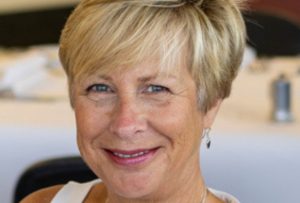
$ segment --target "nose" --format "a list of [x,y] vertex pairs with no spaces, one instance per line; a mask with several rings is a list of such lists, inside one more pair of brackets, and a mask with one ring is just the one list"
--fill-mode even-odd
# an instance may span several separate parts
[[142,109],[134,99],[130,99],[132,100],[120,101],[119,101],[114,110],[110,126],[110,131],[115,135],[124,139],[130,139],[131,137],[142,133],[146,130],[147,126],[147,121],[146,123],[145,115]]

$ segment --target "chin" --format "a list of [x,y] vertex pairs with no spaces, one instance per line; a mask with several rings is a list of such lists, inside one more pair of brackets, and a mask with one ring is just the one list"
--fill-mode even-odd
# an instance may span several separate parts
[[128,174],[124,176],[120,176],[117,178],[119,182],[108,184],[111,186],[110,189],[111,191],[121,197],[128,199],[150,199],[156,192],[154,191],[158,191],[160,184],[159,180],[161,180],[162,179],[157,176],[153,177],[154,173],[150,173],[152,174]]

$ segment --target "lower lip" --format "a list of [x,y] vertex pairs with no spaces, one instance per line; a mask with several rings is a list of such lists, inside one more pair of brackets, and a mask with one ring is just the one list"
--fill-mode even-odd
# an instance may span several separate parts
[[150,149],[148,153],[140,156],[129,158],[121,158],[113,154],[112,152],[106,151],[112,161],[119,165],[127,167],[137,166],[145,163],[150,161],[154,156],[156,153],[158,149],[159,148],[154,148],[156,149]]

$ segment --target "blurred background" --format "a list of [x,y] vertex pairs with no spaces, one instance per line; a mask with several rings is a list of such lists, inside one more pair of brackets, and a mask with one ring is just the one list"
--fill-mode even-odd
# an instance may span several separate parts
[[[212,147],[208,150],[203,146],[201,152],[201,165],[208,186],[231,193],[243,203],[275,203],[298,202],[300,183],[300,21],[300,0],[249,0],[243,13],[247,27],[248,41],[240,73],[233,85],[231,98],[225,100],[212,131]],[[41,187],[66,182],[68,178],[84,181],[94,177],[80,159],[76,144],[76,133],[73,112],[69,105],[66,79],[57,56],[60,32],[68,16],[79,0],[0,0],[0,163],[0,196],[1,202],[8,203],[17,202],[25,195]]]

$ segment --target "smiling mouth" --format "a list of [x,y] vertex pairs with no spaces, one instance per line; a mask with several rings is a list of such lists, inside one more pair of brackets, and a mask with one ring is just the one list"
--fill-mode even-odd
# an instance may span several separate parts
[[114,152],[115,151],[111,152],[114,153],[112,154],[118,157],[126,159],[130,158],[134,158],[137,157],[142,156],[149,153],[149,150],[144,150],[146,151],[142,151],[137,153],[130,154],[124,153],[126,154],[122,153]]
[[140,149],[128,151],[124,150],[112,149],[105,149],[105,150],[109,156],[108,157],[115,163],[119,165],[125,166],[127,167],[139,165],[148,162],[153,159],[154,156],[159,148],[160,147],[155,147],[157,148],[147,149]]

